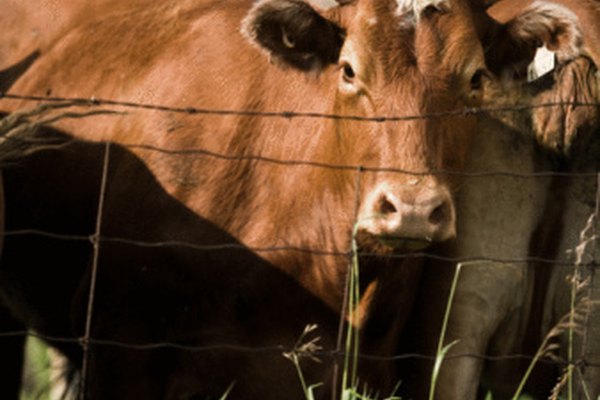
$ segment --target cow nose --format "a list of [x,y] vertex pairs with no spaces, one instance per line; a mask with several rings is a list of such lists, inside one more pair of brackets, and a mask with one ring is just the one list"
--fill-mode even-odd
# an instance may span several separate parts
[[358,230],[365,232],[376,237],[385,243],[394,247],[405,246],[407,242],[421,243],[416,246],[421,248],[434,241],[444,241],[455,236],[455,213],[452,199],[448,191],[443,186],[437,185],[417,187],[383,184],[369,195],[359,215]]

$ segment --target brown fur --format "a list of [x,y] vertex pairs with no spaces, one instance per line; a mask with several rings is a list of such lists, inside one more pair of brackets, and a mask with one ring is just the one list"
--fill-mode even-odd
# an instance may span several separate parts
[[[499,259],[518,259],[530,256],[556,259],[556,263],[521,263],[481,262],[463,266],[445,341],[460,340],[449,353],[441,369],[437,390],[439,399],[476,399],[480,384],[493,392],[494,398],[511,398],[522,377],[529,361],[483,361],[475,357],[451,357],[463,354],[498,356],[536,353],[543,339],[569,310],[570,287],[569,277],[573,270],[565,265],[575,259],[567,253],[580,245],[580,235],[594,211],[597,189],[596,177],[530,177],[520,182],[498,176],[491,176],[481,180],[467,179],[463,184],[457,205],[458,225],[457,239],[443,250],[445,254],[458,258],[469,257]],[[598,172],[598,106],[565,106],[533,109],[518,113],[503,113],[500,117],[504,127],[485,119],[480,120],[487,139],[476,140],[477,150],[470,159],[469,168],[480,172],[501,170],[525,174],[558,167],[549,163],[545,153],[550,150],[554,159],[560,159],[560,171],[577,173]],[[582,33],[581,43],[584,56],[558,66],[554,72],[540,81],[524,86],[516,103],[537,105],[556,101],[599,102],[597,67],[592,56],[598,49],[594,24],[584,26],[584,22],[600,16],[593,2],[574,3],[557,1],[583,20],[578,26]],[[454,264],[428,263],[424,272],[424,281],[417,303],[420,309],[411,328],[414,346],[434,352],[454,270]],[[593,304],[586,319],[580,327],[584,333],[575,337],[575,359],[596,362],[600,354],[595,336],[599,327],[598,306]],[[548,396],[561,371],[556,367],[544,365],[535,369],[528,391],[538,398]],[[587,365],[577,373],[574,382],[575,398],[583,398],[584,384],[591,398],[596,398],[600,392],[599,368]],[[530,2],[519,3],[501,0],[491,11],[494,16],[507,23],[528,9]],[[597,283],[591,270],[584,267],[582,274],[591,281],[579,294],[597,301]],[[415,374],[416,398],[424,397],[423,382],[429,379],[430,363],[421,369],[424,379]],[[558,337],[561,346],[555,353],[565,361],[568,340],[564,331]],[[586,252],[587,260],[599,260],[591,245]],[[499,71],[514,64],[509,56],[499,67]],[[533,138],[546,149],[534,148]],[[505,39],[514,41],[511,33]]]
[[[176,151],[200,149],[231,156],[261,156],[272,159],[395,168],[420,172],[460,168],[465,155],[446,144],[467,142],[474,117],[452,117],[456,131],[440,121],[390,122],[386,123],[247,117],[195,116],[128,110],[126,116],[97,117],[60,123],[55,126],[81,140],[115,142],[101,236],[151,241],[181,241],[202,244],[237,243],[249,249],[289,246],[343,253],[348,250],[356,209],[356,173],[303,165],[290,166],[251,160],[232,161],[195,154],[168,154],[127,146],[150,145]],[[42,52],[42,56],[11,90],[18,93],[107,98],[215,109],[295,111],[365,115],[411,115],[452,109],[472,102],[468,85],[472,64],[464,65],[462,51],[481,52],[469,31],[468,9],[423,19],[419,28],[403,33],[383,1],[377,1],[379,24],[368,27],[364,21],[374,15],[364,0],[337,15],[348,37],[356,38],[363,63],[374,67],[367,80],[368,97],[353,102],[336,93],[340,71],[326,60],[316,77],[273,65],[240,34],[240,26],[251,5],[250,1],[185,1],[163,5],[148,1],[81,17]],[[253,253],[249,250],[198,253],[175,247],[141,251],[135,247],[106,243],[101,246],[101,273],[95,303],[93,337],[129,343],[172,342],[197,345],[234,344],[256,347],[278,345],[292,346],[305,324],[318,323],[322,346],[334,348],[348,262],[347,257],[281,250]],[[93,346],[88,394],[94,398],[218,396],[235,380],[233,398],[301,398],[294,368],[278,354],[249,355],[227,350],[180,354],[170,351],[140,352]],[[40,210],[33,220],[18,212],[11,213],[8,229],[30,226],[56,231],[53,215],[62,215],[61,230],[91,232],[97,201],[99,162],[103,147],[84,142],[71,152],[38,153],[21,161],[21,168],[7,170],[8,204],[14,208]],[[420,265],[389,260],[382,254],[360,264],[370,293],[361,304],[362,349],[376,355],[391,355],[411,305]],[[81,334],[89,275],[81,261],[90,250],[84,245],[73,251],[61,245],[49,246],[40,238],[35,245],[46,260],[67,256],[63,263],[68,270],[45,277],[49,286],[66,275],[57,304],[63,304],[43,316],[23,304],[48,301],[43,290],[33,299],[25,293],[13,293],[9,283],[2,287],[9,306],[20,319],[41,332],[68,336]],[[374,362],[360,372],[361,379],[388,393],[398,380],[393,363]],[[7,244],[2,271],[4,277],[17,265],[27,265],[28,272],[41,262],[34,253],[18,262],[19,249],[32,243],[15,239]],[[308,382],[325,382],[318,395],[329,396],[333,361],[326,358],[321,365],[302,363]],[[412,178],[406,174],[364,172],[360,180],[359,202],[382,179],[403,184]],[[45,196],[37,178],[49,183],[68,173],[60,165],[80,164],[79,171],[96,171],[87,178],[74,174],[53,195]],[[401,65],[411,43],[448,50],[438,54],[425,48],[412,56],[419,62]],[[379,29],[405,38],[386,48],[373,41]],[[74,363],[82,363],[78,347],[62,347]],[[449,185],[442,176],[423,180],[422,184]],[[0,108],[17,109],[26,104],[3,101]],[[461,49],[450,47],[451,38],[464,44]]]
[[[101,236],[155,242],[180,241],[203,245],[235,244],[240,250],[198,251],[173,245],[150,249],[104,240],[100,246],[100,269],[92,334],[96,338],[128,343],[174,342],[199,346],[230,344],[254,347],[277,345],[292,347],[306,324],[317,323],[322,343],[328,350],[335,347],[348,265],[347,253],[357,212],[369,194],[383,181],[405,189],[403,201],[412,203],[426,186],[454,192],[459,183],[456,175],[438,173],[462,171],[477,121],[473,115],[385,122],[244,116],[187,115],[111,107],[128,114],[59,121],[52,127],[78,139],[70,151],[38,153],[22,159],[19,167],[7,170],[7,229],[34,228],[87,235],[94,231],[104,139],[113,142]],[[315,53],[320,63],[309,63],[310,75],[302,73],[295,57],[281,57],[279,42],[269,41],[261,52],[239,31],[250,10],[258,17],[247,23],[281,23],[282,19],[264,19],[274,10],[262,8],[266,2],[191,0],[163,4],[147,0],[124,4],[108,0],[93,12],[83,11],[64,32],[50,39],[41,56],[11,89],[14,93],[105,98],[197,108],[269,111],[306,111],[370,117],[395,115],[408,116],[455,110],[482,104],[486,88],[471,85],[472,77],[487,66],[469,7],[461,1],[453,1],[447,10],[428,10],[414,24],[410,15],[395,15],[395,0],[362,0],[346,6],[329,22],[319,19],[330,14],[305,12],[299,14],[327,27],[319,32],[345,33],[340,57],[354,57],[358,94],[343,92],[343,65],[331,62],[337,38]],[[137,351],[105,346],[92,346],[88,394],[90,398],[162,398],[217,397],[235,380],[232,398],[303,398],[294,369],[278,352],[262,354],[217,349],[209,352]],[[88,290],[90,246],[85,243],[54,242],[40,237],[7,240],[0,277],[4,302],[24,324],[48,335],[81,336]],[[360,262],[369,295],[361,302],[361,349],[377,355],[392,355],[412,305],[421,264],[386,257],[388,249],[368,245],[372,237],[359,244],[374,255]],[[373,362],[360,370],[360,380],[388,393],[399,378],[393,362]],[[333,361],[330,357],[321,364],[302,363],[308,383],[325,382],[318,394],[324,399],[332,390]],[[326,251],[325,255],[296,250],[258,251],[274,246],[290,246]],[[78,346],[62,347],[72,361],[81,366],[82,356]],[[308,162],[357,166],[356,171],[310,166]],[[27,103],[2,100],[0,107],[11,112]],[[243,159],[232,160],[191,152],[194,148]],[[409,173],[372,170],[384,167],[425,174],[417,180]],[[257,160],[254,156],[299,163],[294,166]],[[269,62],[264,52],[286,63],[286,70]],[[279,35],[278,29],[255,30],[256,34]],[[301,53],[315,40],[296,42]],[[62,133],[51,130],[40,134],[62,137]],[[173,153],[150,150],[143,145],[166,149]],[[37,271],[41,265],[52,265],[54,270]],[[59,293],[49,293],[45,287],[60,287]],[[358,165],[366,168],[357,181]]]
[[[597,44],[600,42],[600,28],[597,23],[597,16],[600,11],[600,5],[597,0],[545,0],[540,3],[544,3],[564,7],[571,12],[575,14],[579,22],[579,28],[583,33],[583,40],[584,52],[588,54],[594,61],[597,66],[600,62],[600,51]],[[505,23],[521,13],[535,2],[532,0],[503,0],[498,2],[489,9],[490,16],[495,20],[501,23]]]

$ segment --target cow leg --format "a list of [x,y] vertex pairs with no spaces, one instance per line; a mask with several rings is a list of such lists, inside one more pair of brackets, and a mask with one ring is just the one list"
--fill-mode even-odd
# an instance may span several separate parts
[[439,375],[437,399],[475,399],[485,362],[483,356],[487,354],[490,341],[496,335],[502,326],[507,333],[502,339],[502,349],[495,349],[500,354],[505,354],[513,345],[514,335],[507,334],[519,328],[520,319],[517,314],[514,300],[523,296],[526,271],[523,265],[513,264],[501,264],[493,262],[482,262],[463,265],[459,278],[448,324],[445,344],[457,341],[447,355]]
[[[522,179],[503,175],[490,176],[466,178],[459,194],[457,205],[457,240],[448,251],[451,256],[460,260],[480,260],[464,263],[453,302],[445,343],[457,340],[442,367],[438,384],[437,397],[445,400],[456,399],[464,400],[476,398],[481,375],[485,364],[489,366],[486,370],[492,372],[489,382],[497,382],[493,374],[510,375],[514,369],[507,371],[495,362],[484,363],[484,355],[506,355],[520,352],[519,339],[523,333],[527,319],[528,293],[530,283],[528,264],[509,261],[526,259],[530,249],[530,238],[543,212],[549,180]],[[517,133],[491,123],[474,139],[472,156],[469,160],[468,170],[476,172],[487,171],[511,171],[518,175],[535,172],[537,160],[532,142]],[[447,276],[443,279],[449,284],[452,276]],[[437,271],[433,270],[428,274],[437,277]],[[507,385],[512,383],[504,379]]]
[[[521,319],[514,306],[515,300],[521,296],[524,289],[525,276],[522,265],[482,262],[463,265],[451,306],[445,338],[444,345],[457,341],[447,354],[442,364],[435,387],[436,399],[451,400],[476,400],[480,381],[485,365],[484,355],[488,355],[489,344],[501,327],[503,331],[520,330],[514,325]],[[419,296],[420,311],[411,325],[409,342],[415,344],[408,351],[429,356],[435,356],[435,350],[438,344],[446,305],[449,299],[450,286],[457,265],[449,263],[435,263],[426,265],[424,276],[433,278],[424,280]],[[433,366],[433,361],[419,357],[407,367],[408,398],[428,398]],[[512,345],[512,339],[519,336],[513,332],[506,337],[508,346]]]
[[12,316],[9,310],[0,305],[0,375],[3,379],[0,379],[0,391],[2,398],[7,400],[18,399],[20,390],[24,354],[25,340],[25,336],[10,336],[2,337],[2,333],[16,332],[25,330],[24,326]]

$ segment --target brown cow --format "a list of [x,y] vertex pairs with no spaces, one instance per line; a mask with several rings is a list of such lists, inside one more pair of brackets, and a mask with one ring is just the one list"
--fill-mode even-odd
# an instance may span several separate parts
[[[455,236],[454,191],[479,119],[465,112],[440,118],[365,120],[329,118],[271,118],[248,115],[200,115],[137,110],[103,106],[105,112],[127,112],[61,121],[39,133],[57,146],[27,153],[5,172],[8,231],[30,229],[86,237],[101,229],[96,280],[86,392],[92,398],[203,398],[220,396],[233,382],[233,398],[302,398],[294,367],[266,345],[292,347],[305,325],[316,323],[323,347],[335,350],[348,266],[347,256],[355,224],[358,232],[362,298],[355,323],[360,331],[362,353],[393,355],[412,302],[420,263],[387,257]],[[181,2],[175,5],[147,2],[83,16],[51,45],[11,89],[15,93],[106,98],[179,107],[285,112],[296,111],[365,117],[408,116],[461,110],[496,99],[483,52],[487,35],[478,31],[468,2],[361,0],[327,11],[296,0]],[[45,235],[8,235],[0,275],[2,301],[23,324],[48,336],[81,337],[85,330],[93,248],[88,241],[71,241]],[[393,362],[369,362],[359,372],[362,381],[386,394],[399,379]],[[334,362],[325,356],[323,364],[302,363],[307,382],[326,382],[318,396],[330,396]],[[551,15],[539,24],[539,40],[561,38],[562,15]],[[81,368],[85,359],[79,346],[55,343]],[[0,107],[10,111],[26,104],[3,101]],[[138,348],[135,344],[173,343],[175,346]],[[523,31],[506,31],[507,39],[518,40]],[[187,352],[181,345],[201,346],[203,351]],[[102,169],[105,152],[110,156],[106,174]]]
[[[563,156],[563,170],[576,176],[557,178],[552,186],[561,191],[560,220],[549,229],[555,229],[556,245],[552,254],[556,259],[555,265],[547,265],[542,285],[537,278],[535,284],[542,287],[535,293],[539,296],[537,307],[530,312],[539,316],[529,328],[542,337],[534,337],[539,345],[543,336],[564,319],[570,311],[573,276],[578,279],[576,329],[574,337],[572,360],[575,364],[573,389],[575,398],[583,399],[600,397],[600,348],[597,338],[600,333],[600,309],[598,305],[598,279],[593,269],[600,259],[597,233],[600,226],[598,219],[598,182],[597,174],[600,169],[600,140],[600,70],[600,26],[597,22],[600,18],[600,2],[593,0],[580,1],[554,0],[557,4],[565,6],[579,19],[583,35],[583,47],[585,56],[555,70],[552,77],[557,84],[550,89],[543,90],[536,96],[535,103],[562,102],[574,102],[597,104],[593,107],[571,106],[552,109],[544,108],[534,110],[532,117],[533,134],[544,146]],[[565,329],[555,340],[561,345],[557,354],[565,363],[569,362],[569,341]],[[492,9],[495,17],[499,19],[506,17],[507,10],[514,9],[514,2],[504,1]],[[558,236],[556,226],[563,226]],[[573,263],[581,263],[574,270]],[[557,198],[549,196],[549,202]]]
[[[534,355],[544,338],[568,311],[570,303],[570,285],[567,278],[574,272],[565,265],[575,260],[566,252],[576,248],[595,205],[596,177],[554,178],[534,174],[554,168],[532,142],[533,136],[553,153],[568,153],[566,172],[598,172],[598,107],[536,108],[526,114],[508,113],[501,116],[504,127],[492,121],[483,122],[487,130],[484,138],[476,137],[467,169],[475,172],[504,171],[514,176],[495,175],[466,179],[457,202],[457,240],[443,251],[448,257],[481,260],[466,264],[462,270],[448,326],[447,342],[457,340],[441,370],[437,391],[440,399],[475,399],[480,384],[494,392],[494,398],[511,398],[525,372],[528,360],[513,359],[484,361],[483,356],[501,357],[524,353]],[[554,12],[579,21],[583,57],[561,64],[554,73],[526,86],[525,90],[533,106],[555,101],[600,102],[596,59],[599,25],[588,23],[600,19],[600,3],[589,1],[575,3],[568,1],[544,2],[527,2],[501,1],[488,11],[497,21],[517,29],[519,25],[510,22],[521,17],[529,24],[523,28],[532,30],[537,20],[525,17],[529,10],[537,8],[543,14]],[[421,303],[426,304],[421,313],[427,319],[415,325],[416,334],[427,339],[416,344],[432,354],[437,344],[439,329],[455,264],[428,266]],[[584,368],[583,382],[576,373],[576,394],[583,398],[582,386],[586,386],[591,399],[599,396],[598,361],[600,351],[593,337],[598,334],[598,308],[592,304],[583,328],[586,339],[576,342],[574,360],[584,359],[593,364]],[[540,397],[547,397],[557,381],[558,369],[528,388]],[[512,54],[532,51],[517,44],[506,46],[499,42],[499,51],[493,56],[507,59],[501,49],[511,49]],[[556,263],[526,263],[529,256],[557,259]],[[514,76],[525,76],[526,64],[512,63]],[[586,248],[586,262],[599,258],[593,254],[593,239]],[[566,334],[562,334],[560,355],[567,360]],[[545,43],[549,48],[558,51],[558,61],[562,58],[559,41]],[[583,275],[592,280],[585,290],[594,289],[593,274],[586,270]],[[415,375],[430,375],[429,365]],[[513,126],[517,131],[507,131],[506,126]],[[441,272],[432,279],[433,271]],[[591,290],[590,297],[598,296]]]
[[[597,267],[600,258],[598,208],[598,174],[600,167],[600,107],[575,107],[564,107],[560,111],[536,110],[533,116],[535,134],[546,146],[564,155],[564,171],[576,175],[568,178],[557,178],[553,186],[562,191],[561,218],[553,227],[562,226],[555,251],[556,264],[547,267],[549,273],[540,292],[544,294],[540,299],[538,326],[532,327],[544,336],[565,318],[571,307],[571,289],[574,275],[578,288],[576,295],[577,314],[572,359],[576,367],[574,371],[574,397],[579,399],[596,398],[600,397],[600,347],[597,339],[600,334],[600,309],[599,305]],[[559,87],[539,94],[538,102],[579,102],[600,104],[600,84],[599,65],[592,62],[591,58],[581,58],[557,70],[554,74]],[[569,362],[569,346],[568,333],[564,331],[556,340],[561,346],[557,354],[564,362]],[[600,18],[600,6],[596,15]]]
[[145,0],[131,0],[124,4],[118,3],[111,0],[98,0],[91,3],[85,3],[74,0],[31,0],[27,2],[22,2],[18,0],[0,0],[0,26],[2,26],[2,40],[0,44],[0,71],[15,64],[20,60],[24,58],[34,49],[42,51],[52,45],[54,40],[59,37],[81,18],[100,12],[109,6],[113,10],[127,7],[132,4],[141,2]]

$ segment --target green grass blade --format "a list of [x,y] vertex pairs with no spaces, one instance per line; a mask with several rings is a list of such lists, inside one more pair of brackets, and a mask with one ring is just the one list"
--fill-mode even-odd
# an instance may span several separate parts
[[235,384],[233,381],[224,393],[220,398],[219,400],[226,400],[229,395],[231,392]]
[[440,369],[443,361],[446,354],[452,347],[458,343],[458,341],[454,341],[448,345],[444,346],[445,337],[449,318],[454,297],[461,269],[462,269],[463,263],[459,263],[456,268],[455,274],[453,279],[445,312],[437,350],[434,368],[432,374],[429,396],[429,400],[433,400],[435,396],[435,390]]

